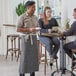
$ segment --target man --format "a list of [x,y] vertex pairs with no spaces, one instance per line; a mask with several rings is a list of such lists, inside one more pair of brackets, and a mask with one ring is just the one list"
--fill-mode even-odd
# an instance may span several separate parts
[[21,50],[20,65],[19,70],[20,76],[25,76],[25,73],[30,73],[30,76],[35,76],[35,71],[38,71],[39,67],[38,62],[38,52],[37,43],[37,39],[36,34],[35,34],[38,29],[35,28],[38,26],[38,21],[36,16],[34,15],[33,15],[35,11],[35,2],[33,1],[27,1],[25,5],[27,9],[26,13],[25,13],[22,15],[21,16],[18,22],[17,31],[22,33],[21,40]]
[[[75,35],[76,37],[76,9],[75,7],[73,15],[75,20],[71,26],[71,28],[64,32],[62,32],[60,31],[59,33],[65,36],[70,36]],[[70,42],[64,45],[63,48],[67,55],[71,58],[72,58],[72,49],[76,49],[76,40],[71,42]],[[73,64],[73,65],[74,66],[76,63]],[[75,60],[75,57],[74,58]]]

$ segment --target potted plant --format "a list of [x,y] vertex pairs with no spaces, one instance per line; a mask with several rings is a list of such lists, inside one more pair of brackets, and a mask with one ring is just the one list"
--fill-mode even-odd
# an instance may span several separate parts
[[66,29],[69,29],[70,28],[70,24],[69,26],[70,19],[67,19],[66,22]]
[[24,4],[24,2],[19,4],[18,5],[16,8],[16,12],[18,16],[19,16],[24,13],[26,12],[26,8]]

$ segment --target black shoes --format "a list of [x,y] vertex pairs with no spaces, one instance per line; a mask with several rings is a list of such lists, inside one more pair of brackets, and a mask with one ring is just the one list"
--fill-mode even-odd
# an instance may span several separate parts
[[25,76],[25,74],[20,74],[20,76]]
[[53,63],[50,63],[50,66],[53,66]]
[[[30,76],[35,76],[35,72],[31,72],[33,73],[30,73]],[[21,74],[18,76],[25,76],[25,74]]]
[[53,66],[53,61],[54,63],[57,58],[58,60],[58,58],[56,55],[53,59],[53,57],[50,58],[50,66]]
[[35,72],[31,72],[33,73],[30,73],[30,76],[35,76]]
[[58,59],[57,55],[55,58],[54,56],[54,59]]

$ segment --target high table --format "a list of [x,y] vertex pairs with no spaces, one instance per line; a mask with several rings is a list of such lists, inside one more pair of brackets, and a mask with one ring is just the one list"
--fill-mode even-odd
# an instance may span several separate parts
[[[61,72],[61,76],[64,74],[66,74],[66,72],[72,73],[70,72],[72,71],[67,70],[66,67],[66,56],[65,52],[63,48],[63,46],[65,42],[66,38],[61,35],[57,33],[49,33],[51,34],[46,33],[42,33],[41,35],[49,37],[59,37],[60,41],[60,70],[59,68],[58,73]],[[52,76],[56,76],[54,74],[58,71],[54,71],[51,75]],[[73,76],[75,76],[74,73]],[[71,74],[70,73],[70,75],[71,75]]]

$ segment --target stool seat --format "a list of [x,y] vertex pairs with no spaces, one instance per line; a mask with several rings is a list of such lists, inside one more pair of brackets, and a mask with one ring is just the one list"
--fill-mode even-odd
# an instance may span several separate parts
[[10,34],[6,36],[10,37],[12,36],[13,37],[18,37],[20,35],[16,34]]
[[73,63],[76,63],[76,60],[74,60]]
[[[13,55],[15,52],[15,56],[16,58],[16,53],[18,50],[17,62],[19,57],[20,51],[20,39],[21,39],[19,35],[17,34],[11,34],[7,35],[7,49],[6,58],[7,60],[8,52],[11,51],[11,56],[13,61]],[[9,41],[11,41],[11,47],[9,49]],[[18,47],[15,46],[18,45]],[[18,44],[17,42],[18,40]]]

